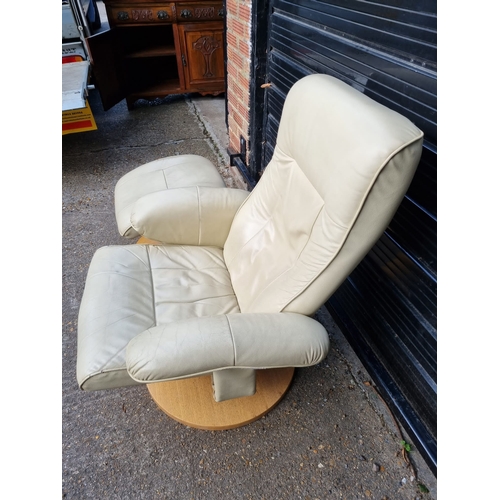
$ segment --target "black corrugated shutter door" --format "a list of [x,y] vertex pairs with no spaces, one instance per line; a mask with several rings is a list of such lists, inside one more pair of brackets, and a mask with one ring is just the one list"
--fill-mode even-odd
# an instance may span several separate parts
[[375,247],[327,303],[328,308],[388,402],[432,468],[436,472],[436,416],[437,412],[436,343],[436,155],[436,0],[384,0],[377,2],[353,0],[272,0],[268,28],[266,79],[272,85],[265,90],[261,164],[266,166],[272,155],[284,100],[291,86],[300,78],[312,73],[326,73],[339,78],[379,102],[405,115],[425,132],[423,156],[412,185],[388,229]]

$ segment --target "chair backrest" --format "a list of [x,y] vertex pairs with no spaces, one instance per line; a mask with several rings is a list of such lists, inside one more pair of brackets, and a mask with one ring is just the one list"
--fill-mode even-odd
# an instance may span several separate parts
[[316,74],[301,79],[292,87],[285,101],[273,156],[259,182],[236,214],[224,248],[224,256],[238,301],[242,312],[274,312],[289,311],[311,315],[325,302],[352,271],[380,237],[390,222],[410,185],[421,155],[423,133],[406,118],[371,99],[335,78]]

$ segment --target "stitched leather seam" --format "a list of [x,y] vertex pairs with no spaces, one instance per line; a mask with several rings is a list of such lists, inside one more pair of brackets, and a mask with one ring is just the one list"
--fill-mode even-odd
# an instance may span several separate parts
[[331,258],[309,281],[307,285],[301,290],[295,293],[281,309],[281,311],[287,307],[294,300],[308,289],[311,285],[328,267],[337,257],[343,248],[364,206],[369,195],[380,176],[389,164],[400,152],[421,140],[423,133],[422,133],[417,137],[412,138],[391,153],[381,164],[375,175],[374,175],[370,184],[367,188],[361,200],[357,210],[345,232],[344,238],[341,241],[337,250]]
[[200,187],[196,186],[197,195],[198,209],[198,245],[201,245],[201,208],[200,193],[199,188]]
[[150,245],[146,245],[146,252],[148,260],[149,267],[150,273],[150,280],[152,291],[152,301],[153,317],[154,325],[157,326],[157,319],[156,302],[155,289],[152,269],[150,255]]
[[229,330],[231,336],[233,347],[233,362],[232,366],[236,366],[236,348],[235,341],[233,333],[229,319],[227,315],[224,315],[228,324]]
[[168,190],[169,188],[169,186],[166,173],[166,169],[163,169],[162,171],[166,187],[167,187]]

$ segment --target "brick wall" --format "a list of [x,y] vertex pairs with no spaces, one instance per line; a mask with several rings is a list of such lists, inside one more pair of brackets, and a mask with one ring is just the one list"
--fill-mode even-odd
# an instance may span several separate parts
[[227,84],[228,118],[229,148],[235,152],[240,152],[240,136],[244,137],[248,144],[249,134],[249,114],[251,51],[251,14],[252,4],[251,0],[227,0],[226,5],[227,39]]

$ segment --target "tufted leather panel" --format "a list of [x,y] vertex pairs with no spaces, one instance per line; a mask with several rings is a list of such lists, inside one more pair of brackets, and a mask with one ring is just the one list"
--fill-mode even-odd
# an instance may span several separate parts
[[[419,161],[423,134],[408,119],[370,99],[341,81],[325,75],[310,75],[296,83],[288,94],[281,119],[274,155],[258,184],[236,214],[224,248],[224,254],[235,292],[242,312],[278,312],[286,310],[310,315],[319,308],[383,233],[408,188]],[[321,280],[321,276],[340,257],[342,264],[335,269],[342,279]],[[358,248],[350,245],[348,255],[341,254],[349,238],[353,235],[365,234]],[[371,213],[361,217],[367,206]],[[314,286],[317,279],[321,286]]]
[[77,376],[81,388],[90,390],[135,385],[126,370],[125,349],[130,340],[139,333],[157,325],[190,318],[240,312],[220,249],[209,247],[176,246],[126,245],[103,247],[96,252],[90,266],[79,314],[79,326]]

